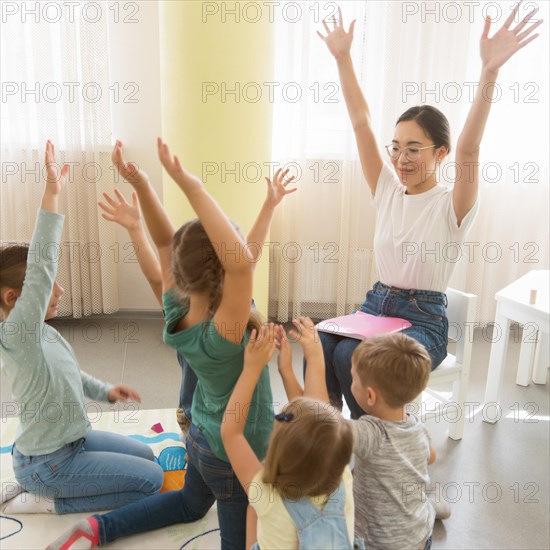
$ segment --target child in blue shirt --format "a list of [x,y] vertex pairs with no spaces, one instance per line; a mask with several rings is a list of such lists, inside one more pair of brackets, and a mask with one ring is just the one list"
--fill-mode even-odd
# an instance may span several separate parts
[[80,370],[71,345],[46,321],[55,317],[63,290],[56,281],[58,254],[52,253],[52,247],[59,247],[64,219],[58,212],[59,196],[65,185],[68,166],[64,166],[59,174],[55,161],[53,144],[47,141],[45,158],[47,180],[31,244],[4,246],[0,249],[0,306],[2,317],[0,332],[1,368],[10,381],[14,401],[18,404],[20,420],[12,453],[16,479],[28,493],[23,493],[9,503],[6,511],[12,513],[53,512],[62,513],[94,511],[118,507],[158,492],[163,484],[163,472],[149,447],[127,437],[91,429],[85,410],[85,396],[102,401],[139,400],[139,395],[132,389],[122,385],[113,386],[98,380]]

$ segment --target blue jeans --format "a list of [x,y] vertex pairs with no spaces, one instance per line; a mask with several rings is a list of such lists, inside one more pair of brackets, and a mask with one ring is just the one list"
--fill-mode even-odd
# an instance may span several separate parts
[[153,453],[147,445],[125,436],[97,430],[92,430],[84,437],[63,447],[55,452],[45,455],[27,456],[20,453],[14,444],[12,452],[12,460],[16,479],[28,492],[54,499],[55,511],[59,514],[95,511],[116,508],[154,494],[162,487],[164,475],[162,468],[155,462]]
[[[445,309],[448,302],[444,293],[429,291],[400,289],[377,282],[367,294],[366,299],[359,310],[370,314],[404,318],[413,324],[403,332],[421,343],[427,349],[432,361],[432,371],[446,358],[447,348],[448,322]],[[341,409],[343,395],[350,410],[352,418],[358,418],[365,414],[352,395],[351,357],[360,340],[338,336],[334,334],[321,332],[320,337],[323,347],[326,370],[326,381],[330,399],[333,404]],[[304,361],[304,371],[306,366]]]
[[188,465],[183,489],[161,493],[109,513],[95,516],[99,526],[100,543],[104,544],[126,536],[179,523],[188,523],[196,521],[204,517],[216,500],[222,549],[245,549],[247,497],[229,463],[219,459],[211,452],[203,433],[192,423],[187,441]]

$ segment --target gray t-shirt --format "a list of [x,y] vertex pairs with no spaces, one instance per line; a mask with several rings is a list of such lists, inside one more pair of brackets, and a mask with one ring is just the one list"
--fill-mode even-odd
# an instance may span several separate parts
[[378,549],[407,550],[420,547],[431,534],[436,512],[425,495],[429,478],[427,469],[430,452],[430,440],[427,430],[418,418],[409,414],[406,421],[389,421],[366,415],[353,422],[355,464],[354,473],[355,529],[357,536],[364,537],[367,549]]

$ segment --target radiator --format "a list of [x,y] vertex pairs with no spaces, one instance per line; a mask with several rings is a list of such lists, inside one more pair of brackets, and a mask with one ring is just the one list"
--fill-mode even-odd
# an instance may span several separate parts
[[340,261],[341,253],[337,261],[326,260],[321,252],[320,256],[316,251],[306,250],[299,262],[295,264],[295,279],[298,292],[294,294],[295,299],[304,302],[333,303],[349,305],[360,305],[364,300],[365,294],[371,285],[371,273],[373,250],[364,248],[356,248],[349,251],[347,261],[343,257],[344,265]]

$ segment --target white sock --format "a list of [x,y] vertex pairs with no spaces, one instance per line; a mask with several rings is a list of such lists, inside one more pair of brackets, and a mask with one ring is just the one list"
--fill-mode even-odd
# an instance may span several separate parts
[[436,513],[435,518],[437,520],[443,520],[448,519],[451,515],[452,511],[450,505],[444,500],[437,502],[431,498],[430,500],[434,508]]
[[430,491],[426,491],[426,495],[431,503],[436,513],[435,518],[437,520],[443,520],[448,519],[451,515],[451,508],[448,502],[443,498],[441,494],[441,489],[438,483],[435,488]]
[[22,492],[10,500],[3,511],[8,514],[21,514],[44,513],[55,513],[55,507],[53,499],[40,495],[26,492]]
[[20,483],[14,479],[10,481],[2,482],[0,497],[0,505],[10,500],[24,491],[24,489]]

